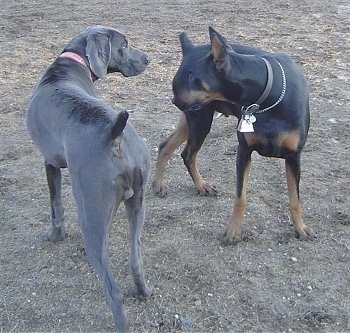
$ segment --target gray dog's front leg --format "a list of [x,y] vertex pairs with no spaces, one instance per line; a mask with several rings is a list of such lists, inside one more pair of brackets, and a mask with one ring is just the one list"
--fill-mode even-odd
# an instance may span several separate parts
[[46,234],[45,239],[49,241],[61,241],[67,236],[64,227],[64,208],[62,204],[61,193],[61,170],[50,164],[45,161],[45,165],[48,185],[49,189],[50,196],[51,216],[51,220],[52,226],[49,232]]

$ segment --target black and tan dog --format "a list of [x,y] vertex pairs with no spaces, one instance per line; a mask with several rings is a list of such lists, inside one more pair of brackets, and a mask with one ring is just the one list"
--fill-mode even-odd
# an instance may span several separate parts
[[237,181],[233,212],[225,233],[225,241],[230,243],[240,239],[246,203],[246,189],[251,161],[251,153],[256,150],[261,156],[284,158],[285,162],[290,208],[295,230],[301,240],[311,239],[315,237],[314,231],[303,222],[299,197],[300,163],[300,154],[306,140],[309,127],[309,100],[307,84],[303,75],[298,67],[289,56],[282,54],[274,54],[250,47],[228,43],[225,38],[209,27],[211,44],[198,46],[192,44],[184,32],[180,36],[183,58],[182,62],[173,80],[173,103],[183,111],[177,128],[160,146],[153,187],[154,192],[161,196],[167,195],[164,179],[165,168],[171,155],[183,142],[187,141],[182,157],[199,193],[203,195],[216,195],[216,189],[204,181],[196,167],[196,156],[210,130],[214,113],[217,111],[227,116],[234,115],[240,119],[237,130],[239,144],[236,163]]

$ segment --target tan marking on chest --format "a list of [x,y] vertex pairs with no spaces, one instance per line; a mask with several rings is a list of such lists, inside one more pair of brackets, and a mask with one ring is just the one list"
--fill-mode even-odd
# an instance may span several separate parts
[[296,151],[298,147],[300,139],[300,135],[299,131],[295,131],[291,132],[283,132],[279,134],[275,137],[271,139],[267,139],[267,138],[261,135],[259,135],[255,133],[245,133],[244,135],[248,146],[252,146],[261,144],[265,144],[269,142],[269,141],[273,144],[284,148],[292,151]]
[[289,133],[281,133],[279,136],[279,140],[282,147],[292,151],[296,151],[298,147],[300,140],[300,135],[299,131],[293,131]]
[[262,142],[260,137],[257,134],[253,133],[245,133],[244,136],[248,146],[252,146],[260,144]]

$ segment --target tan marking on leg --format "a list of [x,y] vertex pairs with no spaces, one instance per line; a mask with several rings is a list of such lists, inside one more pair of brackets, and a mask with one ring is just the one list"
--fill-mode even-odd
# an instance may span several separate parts
[[197,153],[199,152],[194,152],[196,153],[191,154],[190,158],[188,161],[188,170],[192,178],[196,188],[198,192],[201,196],[209,195],[210,196],[214,196],[217,194],[217,190],[211,185],[205,181],[199,172],[197,166]]
[[157,160],[155,174],[152,185],[154,193],[162,197],[166,196],[167,194],[166,188],[164,184],[164,177],[165,169],[167,165],[170,158],[175,150],[183,143],[187,140],[188,136],[188,131],[185,114],[181,113],[181,116],[178,124],[174,132],[168,137],[166,145],[159,151],[158,159]]
[[246,192],[250,169],[251,167],[251,162],[250,159],[244,173],[244,178],[241,197],[235,196],[234,200],[233,211],[229,222],[226,230],[225,239],[227,242],[231,242],[235,240],[239,240],[241,234],[243,223],[244,215],[246,208]]
[[286,163],[286,174],[288,190],[289,201],[289,205],[292,218],[294,227],[299,236],[300,239],[303,240],[311,239],[315,237],[315,233],[311,228],[304,224],[302,217],[302,210],[300,201],[298,196],[295,178],[292,171],[290,167]]
[[296,151],[298,148],[298,147],[300,140],[300,135],[299,131],[293,131],[289,133],[282,133],[279,137],[279,141],[281,144],[281,146],[287,149],[292,151]]

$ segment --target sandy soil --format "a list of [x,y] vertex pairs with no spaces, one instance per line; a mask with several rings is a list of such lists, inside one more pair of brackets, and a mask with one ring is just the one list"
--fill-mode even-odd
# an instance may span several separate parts
[[142,75],[126,79],[116,74],[97,84],[102,99],[118,110],[130,110],[130,120],[147,143],[152,155],[152,178],[159,144],[174,128],[180,113],[171,103],[171,81],[181,60],[178,35],[183,30],[197,43],[208,43],[207,28],[211,25],[233,42],[289,53],[301,66],[310,84],[311,128],[302,158],[301,194],[305,220],[319,235],[314,242],[301,242],[295,238],[289,214],[283,161],[253,155],[253,165],[248,192],[248,206],[244,228],[245,241],[233,246],[223,247],[220,241],[231,211],[235,180],[236,119],[222,117],[216,120],[199,157],[201,173],[220,190],[217,198],[199,197],[177,151],[167,169],[168,198],[162,199],[154,196],[150,189],[147,194],[147,219],[143,235],[143,252],[147,277],[157,290],[155,296],[147,302],[141,302],[132,297],[132,282],[128,267],[128,228],[123,209],[118,210],[111,236],[110,253],[113,270],[125,293],[125,301],[132,332],[350,332],[350,152],[349,75],[350,6],[348,0],[280,1],[221,0],[217,1],[111,1],[99,0],[82,2],[27,0],[1,3],[0,43],[0,136],[0,332],[110,332],[114,330],[111,314],[106,304],[100,283],[85,259],[67,172],[64,172],[64,198],[69,236],[64,242],[51,244],[41,238],[49,226],[49,203],[42,158],[30,140],[25,127],[25,114],[31,90],[43,72],[69,40],[89,25],[99,23],[113,26],[126,33],[133,45],[149,53],[152,58],[150,66]]

